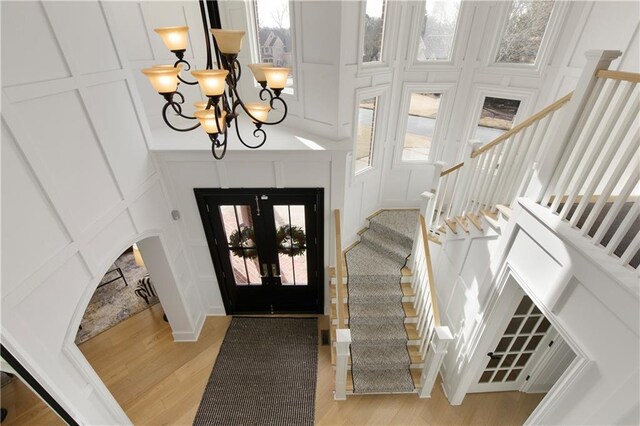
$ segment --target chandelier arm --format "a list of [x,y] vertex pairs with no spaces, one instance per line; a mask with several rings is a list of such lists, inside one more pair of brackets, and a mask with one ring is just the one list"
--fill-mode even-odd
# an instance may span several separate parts
[[[234,70],[237,69],[237,74],[238,75],[234,75],[234,79],[236,84],[241,79],[242,71],[241,65],[237,58],[234,58],[231,65]],[[237,68],[236,67],[237,64]]]
[[[162,116],[165,124],[173,130],[180,132],[184,132],[191,131],[201,126],[199,122],[193,126],[186,128],[180,128],[176,127],[170,123],[167,117],[167,111],[170,105],[174,109],[173,103],[167,102],[164,106],[162,110]],[[191,119],[193,118],[185,116],[180,113],[179,115],[184,118]]]
[[245,105],[242,101],[235,87],[232,87],[233,92],[234,92],[237,99],[234,104],[233,109],[234,116],[236,110],[238,106],[241,106],[245,113],[255,122],[261,125],[275,125],[283,122],[287,115],[288,111],[288,107],[286,103],[279,97],[272,97],[269,103],[272,109],[275,109],[273,105],[274,101],[277,100],[284,106],[284,114],[278,121],[272,122],[266,122],[258,119],[253,116],[248,110]]
[[261,89],[259,93],[259,96],[262,101],[266,101],[267,99],[263,97],[263,94],[266,92],[269,96],[269,101],[271,101],[274,97],[273,93],[267,88],[265,87]]
[[[180,64],[186,64],[186,66],[183,70],[188,71],[192,68],[191,67],[189,63],[183,59],[178,59],[174,64],[174,68],[178,66]],[[190,85],[196,85],[199,83],[196,81],[190,81],[184,80],[178,73],[177,77],[179,81],[185,84]]]
[[257,145],[253,146],[246,143],[244,141],[241,136],[238,123],[238,121],[236,118],[235,123],[235,127],[237,136],[241,143],[246,147],[252,149],[256,149],[261,147],[265,144],[267,137],[266,133],[263,129],[259,128],[256,128],[253,133],[254,138],[258,138],[261,137],[257,135],[261,134],[262,136],[262,141]]
[[[214,138],[212,135],[208,135],[212,143],[212,147],[211,150],[213,155],[215,159],[220,160],[225,156],[227,148],[227,133],[225,133],[224,138],[222,142],[220,142],[217,134]],[[219,148],[222,147],[222,152],[219,154],[216,153],[216,148]]]
[[[195,120],[196,118],[197,117],[187,116],[182,113],[182,109],[181,105],[184,104],[185,100],[183,95],[179,92],[176,91],[171,95],[167,98],[167,104],[170,104],[174,112],[179,116],[186,119]],[[174,95],[179,95],[181,99],[177,102],[173,100]]]

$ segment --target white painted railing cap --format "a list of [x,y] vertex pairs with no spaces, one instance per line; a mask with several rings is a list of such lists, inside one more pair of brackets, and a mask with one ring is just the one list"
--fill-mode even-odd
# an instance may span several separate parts
[[603,50],[593,49],[585,51],[585,57],[588,59],[594,59],[613,60],[621,56],[623,51],[615,50]]
[[434,192],[430,191],[426,191],[422,193],[421,192],[421,197],[427,199],[431,199],[435,196]]
[[349,343],[352,341],[351,337],[351,333],[350,329],[337,329],[336,332],[336,341],[342,343]]
[[436,327],[435,328],[435,332],[439,340],[453,340],[453,336],[448,326],[438,326]]

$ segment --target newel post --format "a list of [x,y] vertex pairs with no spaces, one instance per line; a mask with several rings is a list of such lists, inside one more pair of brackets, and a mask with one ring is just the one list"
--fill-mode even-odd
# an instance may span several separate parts
[[587,60],[570,101],[561,111],[554,137],[547,140],[547,145],[542,147],[545,152],[539,168],[535,170],[524,196],[533,199],[537,202],[541,201],[547,188],[557,180],[558,176],[554,173],[566,160],[573,147],[568,145],[572,133],[575,128],[597,82],[596,74],[599,70],[608,69],[612,61],[621,56],[623,52],[616,50],[590,50],[585,53]]
[[448,326],[436,326],[434,332],[426,357],[421,376],[421,387],[418,394],[420,398],[429,398],[444,358],[447,353],[448,344],[454,339]]
[[346,388],[348,365],[348,361],[350,353],[351,334],[349,329],[337,329],[336,332],[336,356],[337,354],[334,398],[336,400],[346,400]]

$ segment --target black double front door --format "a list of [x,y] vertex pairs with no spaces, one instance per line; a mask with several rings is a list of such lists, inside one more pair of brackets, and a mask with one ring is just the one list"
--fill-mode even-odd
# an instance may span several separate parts
[[217,277],[228,314],[251,313],[322,313],[322,281],[323,193],[323,189],[194,189]]

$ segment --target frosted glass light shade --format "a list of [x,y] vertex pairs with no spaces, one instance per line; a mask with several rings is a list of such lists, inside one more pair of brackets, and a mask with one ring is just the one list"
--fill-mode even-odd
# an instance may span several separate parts
[[228,54],[238,54],[241,49],[242,45],[242,40],[245,34],[244,31],[231,30],[215,29],[211,29],[211,33],[212,33],[216,41],[218,48],[221,53]]
[[176,68],[175,66],[170,64],[168,65],[152,65],[152,68],[165,69],[169,69],[178,68],[176,69],[182,70],[183,64],[178,64]]
[[172,93],[177,90],[178,80],[178,75],[181,69],[172,67],[168,68],[161,67],[163,68],[155,68],[143,69],[142,72],[147,76],[153,87],[159,94]]
[[[226,125],[226,113],[223,109],[221,112],[221,116],[218,118],[218,122],[219,128],[216,124],[216,116],[213,108],[208,110],[205,109],[194,112],[194,116],[198,119],[206,133],[211,134],[217,134],[225,131]],[[221,131],[219,133],[218,127]]]
[[248,66],[251,70],[257,82],[262,82],[266,81],[266,77],[263,68],[272,68],[274,64],[264,63],[258,63],[254,64],[248,64]]
[[153,30],[159,34],[166,47],[171,51],[186,50],[187,44],[188,26],[177,26],[173,27],[167,27],[157,28]]
[[262,69],[265,75],[268,87],[272,89],[283,89],[286,85],[288,77],[290,70],[289,68],[283,68],[274,67],[270,68],[264,68]]
[[208,101],[199,101],[201,102],[196,102],[193,104],[195,108],[196,111],[203,110],[205,110],[208,104]]
[[226,70],[195,70],[190,73],[197,79],[203,93],[207,96],[219,96],[223,94],[225,90],[225,80],[229,72]]
[[252,117],[252,122],[257,123],[257,121],[253,119],[254,118],[262,122],[267,122],[268,113],[271,109],[269,105],[257,102],[249,102],[244,105]]

